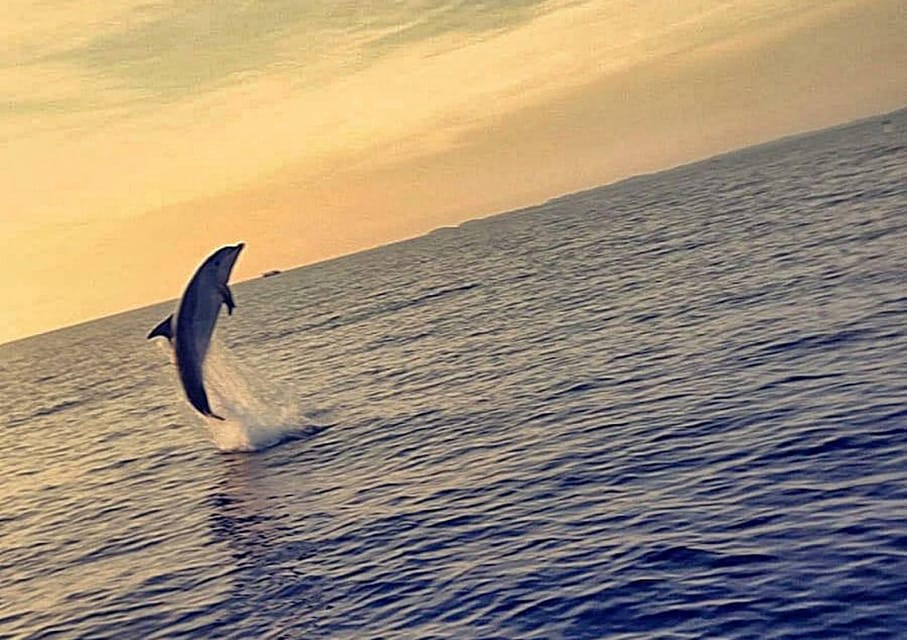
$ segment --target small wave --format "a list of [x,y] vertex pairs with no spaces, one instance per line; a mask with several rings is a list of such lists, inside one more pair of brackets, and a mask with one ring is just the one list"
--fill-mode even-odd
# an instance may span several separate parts
[[28,423],[35,419],[53,415],[83,405],[86,400],[80,399],[74,399],[72,400],[65,400],[43,407],[41,407],[21,417],[10,417],[7,422],[7,427],[13,427]]
[[67,400],[55,404],[49,407],[41,408],[33,413],[33,417],[39,417],[54,414],[83,404],[83,400]]

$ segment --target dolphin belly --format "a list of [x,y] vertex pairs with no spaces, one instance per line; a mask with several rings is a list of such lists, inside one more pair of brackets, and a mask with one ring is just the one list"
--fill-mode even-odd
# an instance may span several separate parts
[[203,287],[190,287],[183,299],[177,313],[176,332],[174,347],[178,371],[187,398],[192,406],[204,415],[222,419],[211,410],[204,384],[204,363],[219,311],[220,303],[207,294]]
[[178,343],[176,360],[180,379],[187,399],[192,406],[203,415],[222,420],[225,419],[212,411],[204,385],[203,376],[203,361],[196,358],[184,356],[180,357]]

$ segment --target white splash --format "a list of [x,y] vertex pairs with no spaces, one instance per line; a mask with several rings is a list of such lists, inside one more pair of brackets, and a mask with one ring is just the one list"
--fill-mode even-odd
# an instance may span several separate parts
[[[324,422],[329,410],[303,411],[299,394],[290,387],[274,384],[252,366],[242,362],[216,340],[212,340],[205,362],[205,385],[212,407],[224,420],[205,418],[214,444],[223,451],[256,451],[289,439],[311,435],[325,428]],[[319,419],[320,424],[313,421]]]

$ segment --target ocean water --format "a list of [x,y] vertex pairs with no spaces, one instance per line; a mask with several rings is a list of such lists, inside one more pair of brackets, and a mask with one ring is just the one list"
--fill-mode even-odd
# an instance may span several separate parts
[[907,110],[895,114],[753,148],[429,234],[421,238],[233,286],[237,311],[221,317],[208,371],[214,406],[231,419],[211,427],[183,402],[166,347],[143,338],[173,305],[156,306],[0,346],[0,638],[907,638]]

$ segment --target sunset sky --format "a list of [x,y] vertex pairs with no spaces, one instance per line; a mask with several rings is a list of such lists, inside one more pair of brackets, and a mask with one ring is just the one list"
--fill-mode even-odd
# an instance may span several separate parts
[[0,240],[0,342],[178,296],[198,262],[223,243],[247,242],[233,280],[253,277],[268,269],[292,267],[427,232],[432,229],[799,131],[814,129],[907,106],[907,11],[903,0],[645,0],[452,2],[448,0],[359,1],[299,0],[6,0],[0,11],[0,94]]

